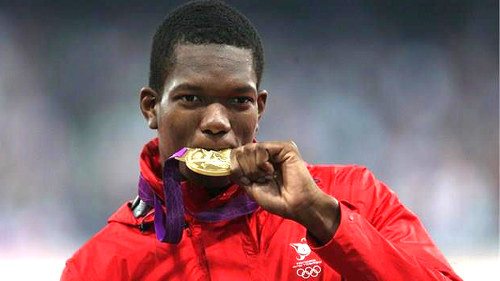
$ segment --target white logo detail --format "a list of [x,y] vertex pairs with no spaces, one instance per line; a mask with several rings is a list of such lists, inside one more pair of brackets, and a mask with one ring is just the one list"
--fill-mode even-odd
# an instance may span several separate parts
[[307,279],[310,277],[317,277],[321,271],[321,267],[317,265],[316,265],[312,267],[306,267],[305,269],[299,268],[297,271],[297,275],[305,279]]
[[300,261],[305,259],[305,257],[309,255],[311,252],[311,250],[309,246],[307,245],[305,237],[300,240],[304,243],[290,243],[290,246],[294,248],[299,256],[298,258],[296,259]]

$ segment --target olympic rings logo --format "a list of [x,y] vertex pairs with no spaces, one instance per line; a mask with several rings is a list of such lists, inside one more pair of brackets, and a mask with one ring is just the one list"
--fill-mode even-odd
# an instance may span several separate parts
[[297,275],[305,279],[307,279],[310,277],[317,277],[321,271],[321,267],[317,265],[313,266],[315,267],[306,267],[305,269],[299,268],[297,271]]

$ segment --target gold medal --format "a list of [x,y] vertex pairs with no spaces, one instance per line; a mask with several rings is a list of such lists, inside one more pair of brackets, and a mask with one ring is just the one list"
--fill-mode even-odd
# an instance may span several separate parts
[[203,175],[212,176],[225,176],[230,175],[230,157],[231,149],[226,149],[218,151],[211,150],[207,150],[200,148],[187,148],[187,151],[180,157],[174,158],[187,164],[185,165],[191,170],[195,172]]

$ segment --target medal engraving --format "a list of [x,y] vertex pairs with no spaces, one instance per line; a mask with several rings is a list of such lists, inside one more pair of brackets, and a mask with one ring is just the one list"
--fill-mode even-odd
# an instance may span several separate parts
[[230,157],[231,149],[226,149],[219,151],[207,150],[200,148],[188,148],[185,154],[180,157],[176,157],[177,160],[185,162],[187,167],[191,170],[195,172],[203,175],[212,176],[226,176],[230,174]]

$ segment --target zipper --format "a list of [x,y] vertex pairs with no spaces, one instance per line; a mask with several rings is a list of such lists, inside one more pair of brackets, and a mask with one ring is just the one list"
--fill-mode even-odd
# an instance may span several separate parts
[[193,241],[193,246],[198,257],[198,264],[200,268],[205,275],[207,280],[211,280],[210,272],[206,255],[205,248],[204,244],[202,240],[201,230],[201,224],[194,225],[191,223],[186,222],[185,227],[186,231],[186,235]]

